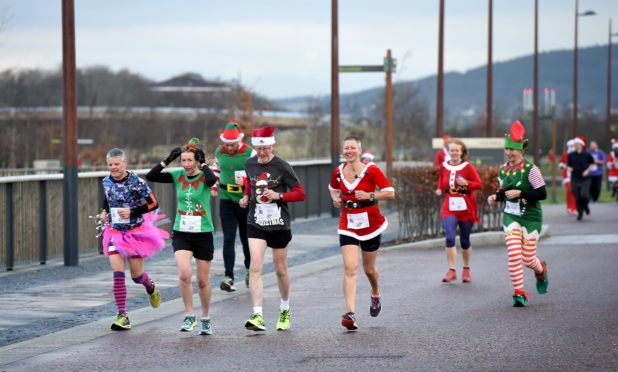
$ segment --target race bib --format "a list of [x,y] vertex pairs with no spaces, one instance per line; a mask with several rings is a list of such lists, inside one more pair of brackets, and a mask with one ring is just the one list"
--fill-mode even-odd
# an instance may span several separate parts
[[180,223],[179,230],[183,232],[201,232],[201,216],[187,215],[180,215],[181,218]]
[[257,203],[255,211],[255,218],[257,223],[271,220],[280,219],[281,217],[279,208],[276,203],[263,204]]
[[130,223],[130,218],[124,218],[120,217],[119,213],[119,209],[122,209],[120,208],[110,208],[110,211],[112,224],[125,224]]
[[449,210],[452,211],[463,211],[467,209],[467,205],[466,205],[464,197],[450,197],[449,200]]
[[521,216],[522,215],[520,207],[519,202],[516,202],[506,201],[504,212],[510,214],[517,216]]
[[368,214],[367,212],[363,212],[361,213],[351,214],[347,214],[347,228],[352,229],[361,229],[369,227],[369,221]]
[[239,171],[235,171],[234,173],[235,179],[235,183],[238,185],[243,185],[244,181],[244,180],[246,177],[246,172],[243,170]]

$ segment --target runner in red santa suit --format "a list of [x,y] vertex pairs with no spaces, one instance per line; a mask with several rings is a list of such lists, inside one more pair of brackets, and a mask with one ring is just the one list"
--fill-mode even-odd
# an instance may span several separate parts
[[611,139],[611,149],[608,154],[607,162],[608,172],[608,181],[610,185],[612,192],[612,197],[618,197],[618,141],[614,139]]
[[395,196],[394,189],[382,172],[373,162],[365,164],[360,160],[362,149],[360,140],[356,137],[350,136],[343,141],[343,152],[346,162],[340,165],[334,170],[329,186],[330,192],[334,207],[342,209],[338,230],[344,267],[344,276],[343,289],[346,306],[346,312],[342,318],[341,325],[350,330],[357,329],[355,310],[356,284],[356,275],[358,268],[360,255],[362,256],[363,268],[371,286],[370,307],[370,313],[371,317],[377,317],[381,310],[381,300],[379,286],[379,274],[375,265],[382,234],[388,226],[387,219],[381,214],[377,204],[377,200],[392,200]]
[[448,143],[451,139],[451,137],[447,135],[443,135],[443,146],[436,154],[434,160],[434,164],[435,166],[439,166],[445,161],[451,160],[450,159],[450,157],[447,145]]
[[247,233],[251,259],[249,284],[253,306],[253,313],[244,325],[246,329],[256,331],[265,331],[265,323],[262,311],[263,293],[262,271],[267,247],[272,247],[273,262],[281,298],[279,316],[276,326],[276,330],[286,330],[290,328],[292,312],[289,301],[290,278],[287,269],[287,259],[288,245],[292,238],[290,214],[288,208],[288,202],[304,201],[305,195],[303,187],[291,166],[273,153],[275,142],[274,127],[266,127],[253,130],[251,142],[258,156],[246,159],[245,168],[246,175],[245,194],[239,203],[242,208],[249,206]]
[[459,228],[463,262],[462,282],[467,283],[471,282],[470,261],[472,252],[470,236],[474,223],[479,221],[477,210],[477,204],[475,195],[476,191],[482,188],[482,183],[478,174],[473,165],[467,161],[468,152],[464,142],[458,139],[452,139],[447,146],[449,150],[450,160],[441,163],[437,186],[435,193],[439,196],[444,195],[443,200],[441,217],[445,235],[445,250],[449,269],[441,282],[449,283],[457,279],[456,270],[457,253],[455,244],[457,227]]
[[559,166],[562,170],[562,183],[565,187],[566,197],[566,203],[567,213],[571,215],[577,215],[577,210],[576,201],[571,189],[570,173],[567,166],[568,154],[575,150],[574,143],[574,139],[567,140],[567,150],[562,153],[560,161]]

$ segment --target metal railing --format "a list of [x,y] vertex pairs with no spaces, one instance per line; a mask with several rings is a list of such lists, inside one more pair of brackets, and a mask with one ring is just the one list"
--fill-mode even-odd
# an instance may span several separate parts
[[[44,264],[51,258],[62,257],[64,252],[63,221],[63,174],[0,177],[0,212],[0,241],[0,269],[11,270],[18,265]],[[307,218],[331,212],[331,206],[329,192],[327,186],[332,173],[331,160],[316,160],[291,162],[293,167],[305,189],[307,197],[306,201],[301,203],[290,203],[291,218]],[[101,181],[109,172],[83,172],[78,174],[78,234],[79,240],[78,245],[80,254],[101,250],[100,241],[96,236],[95,223],[87,217],[97,214],[102,204],[103,193]],[[160,204],[160,211],[174,221],[176,206],[175,187],[171,184],[149,183]],[[219,204],[217,199],[211,205],[213,220],[216,230],[220,230]],[[136,173],[143,177],[149,170],[137,170]],[[174,224],[167,224],[164,228],[170,229]]]

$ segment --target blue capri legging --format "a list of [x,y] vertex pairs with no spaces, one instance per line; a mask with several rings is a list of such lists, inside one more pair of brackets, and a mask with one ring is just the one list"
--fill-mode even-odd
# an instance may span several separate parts
[[445,247],[455,247],[456,233],[457,226],[459,225],[460,234],[460,238],[461,248],[465,250],[471,247],[470,238],[471,231],[474,223],[473,221],[458,221],[456,216],[448,216],[443,219],[443,226],[445,234],[446,243]]

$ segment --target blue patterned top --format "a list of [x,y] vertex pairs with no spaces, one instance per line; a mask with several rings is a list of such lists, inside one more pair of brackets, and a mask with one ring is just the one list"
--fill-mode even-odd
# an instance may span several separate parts
[[117,181],[110,176],[106,176],[102,181],[104,194],[110,209],[109,219],[111,227],[116,230],[126,231],[140,226],[144,220],[141,214],[132,213],[128,220],[121,221],[115,220],[113,209],[118,208],[129,208],[133,210],[147,203],[146,198],[153,193],[147,183],[133,172],[129,172],[129,175],[121,180]]

